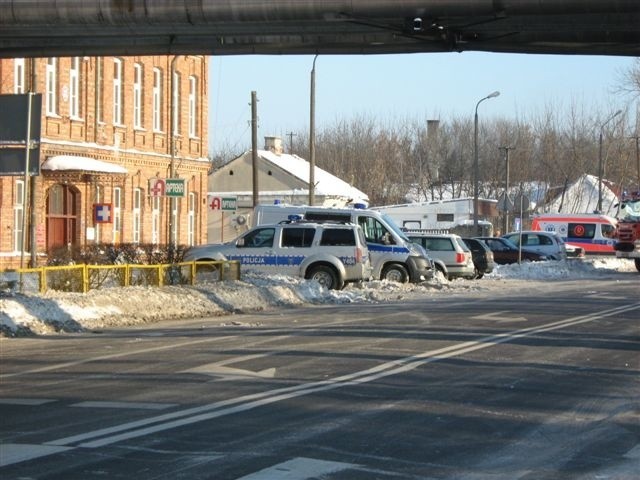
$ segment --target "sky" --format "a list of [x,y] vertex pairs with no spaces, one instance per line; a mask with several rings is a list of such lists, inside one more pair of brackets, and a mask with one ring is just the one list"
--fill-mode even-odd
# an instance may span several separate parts
[[[634,57],[624,57],[514,54],[464,52],[460,53],[428,53],[422,54],[319,56],[316,61],[316,133],[341,121],[360,117],[385,122],[430,119],[448,119],[461,116],[473,117],[476,104],[480,99],[497,90],[501,96],[483,102],[478,111],[480,120],[483,116],[511,119],[526,118],[551,108],[567,109],[573,104],[605,115],[627,106],[628,100],[613,92],[623,73],[633,65]],[[288,149],[290,132],[302,134],[309,131],[310,79],[314,56],[233,56],[211,57],[209,83],[210,151],[230,150],[239,154],[251,147],[251,91],[257,91],[258,141],[262,149],[264,136],[281,136]]]
[[85,294],[69,292],[49,291],[43,295],[0,292],[0,341],[6,341],[3,335],[11,336],[29,331],[38,335],[110,328],[122,328],[152,324],[159,321],[201,317],[204,323],[211,321],[221,324],[242,325],[231,316],[238,312],[255,312],[290,306],[351,303],[380,303],[476,293],[481,296],[492,296],[534,288],[533,282],[540,282],[550,288],[556,280],[602,279],[611,280],[635,278],[638,274],[632,261],[613,257],[587,257],[562,261],[527,262],[510,265],[498,265],[494,271],[477,280],[458,279],[450,281],[439,275],[432,280],[418,284],[381,281],[364,282],[362,286],[348,285],[343,291],[327,290],[314,281],[280,275],[243,273],[241,280],[199,284],[194,287],[167,286],[159,288],[133,286],[92,290]]

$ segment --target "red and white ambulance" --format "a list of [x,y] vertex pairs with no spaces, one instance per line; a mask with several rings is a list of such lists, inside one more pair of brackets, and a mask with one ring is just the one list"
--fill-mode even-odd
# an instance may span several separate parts
[[532,221],[532,230],[555,232],[567,243],[584,248],[585,252],[593,254],[615,254],[613,247],[615,243],[614,234],[616,230],[617,220],[610,216],[598,214],[562,214],[544,214],[535,216]]

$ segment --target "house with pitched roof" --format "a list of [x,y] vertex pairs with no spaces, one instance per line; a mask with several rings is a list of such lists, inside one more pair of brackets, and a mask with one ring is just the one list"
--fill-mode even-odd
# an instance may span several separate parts
[[[249,150],[213,172],[209,175],[209,209],[207,230],[209,243],[217,243],[229,241],[236,237],[251,225],[253,210],[253,168],[252,151]],[[258,203],[279,203],[297,205],[309,205],[309,195],[310,162],[296,155],[284,153],[282,141],[279,137],[266,137],[264,149],[257,151],[257,161]],[[358,203],[369,205],[369,196],[341,179],[316,166],[314,172],[314,205],[341,207]]]

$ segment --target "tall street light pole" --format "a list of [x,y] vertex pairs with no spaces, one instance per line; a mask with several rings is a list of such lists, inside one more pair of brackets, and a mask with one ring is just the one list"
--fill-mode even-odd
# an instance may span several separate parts
[[599,139],[599,151],[598,188],[598,194],[597,213],[602,213],[602,178],[604,174],[603,171],[603,131],[605,126],[612,120],[617,116],[622,113],[622,110],[618,110],[612,115],[600,126]]
[[500,150],[504,150],[505,154],[505,198],[505,205],[503,221],[503,233],[506,234],[509,230],[509,198],[508,194],[509,190],[509,170],[510,166],[509,161],[509,152],[514,149],[514,147],[504,146],[499,148]]
[[479,172],[478,149],[478,106],[484,101],[488,99],[497,97],[500,95],[500,91],[495,91],[478,101],[475,107],[474,124],[474,177],[473,181],[474,185],[473,218],[474,224],[474,229],[477,235],[481,235],[478,224],[479,202]]
[[309,149],[309,198],[308,202],[310,206],[313,206],[315,202],[315,66],[318,55],[317,53],[314,58],[311,72],[310,89],[310,126]]

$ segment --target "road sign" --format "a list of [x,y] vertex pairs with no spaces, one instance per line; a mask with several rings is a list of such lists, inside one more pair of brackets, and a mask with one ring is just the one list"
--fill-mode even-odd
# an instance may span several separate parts
[[506,193],[507,192],[503,192],[498,198],[497,209],[500,213],[508,213],[514,211],[514,203]]
[[209,203],[211,210],[220,211],[236,211],[237,207],[237,197],[229,197],[211,196]]
[[530,207],[530,202],[529,198],[525,195],[521,193],[518,193],[515,197],[513,202],[515,210],[516,211],[520,211],[525,212],[529,211]]

